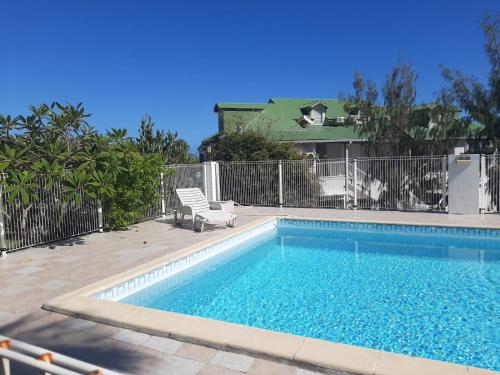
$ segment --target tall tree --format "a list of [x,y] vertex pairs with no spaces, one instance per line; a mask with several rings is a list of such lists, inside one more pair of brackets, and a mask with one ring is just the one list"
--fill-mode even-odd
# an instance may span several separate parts
[[412,65],[408,63],[398,63],[391,71],[386,78],[381,94],[383,101],[379,101],[379,91],[373,81],[365,80],[359,72],[355,73],[353,85],[354,93],[346,98],[345,105],[346,111],[351,114],[350,119],[356,127],[361,138],[367,139],[373,153],[379,156],[404,155],[444,154],[454,144],[457,138],[466,135],[467,124],[456,116],[456,109],[444,101],[422,105],[416,105],[416,82],[418,77]]
[[490,67],[485,84],[481,83],[478,79],[472,76],[468,76],[457,70],[454,71],[446,67],[442,67],[442,73],[444,78],[448,81],[449,85],[442,93],[443,97],[453,101],[454,104],[464,111],[469,120],[477,122],[484,127],[478,132],[478,136],[486,138],[488,146],[493,148],[498,146],[500,142],[500,32],[500,13],[495,17],[487,16],[480,22],[485,36],[485,51],[489,61]]
[[186,141],[179,139],[177,132],[158,130],[154,130],[155,125],[150,115],[145,115],[141,120],[139,132],[139,136],[135,141],[142,153],[159,153],[164,159],[166,164],[172,164],[193,163],[199,160],[189,153],[189,146]]

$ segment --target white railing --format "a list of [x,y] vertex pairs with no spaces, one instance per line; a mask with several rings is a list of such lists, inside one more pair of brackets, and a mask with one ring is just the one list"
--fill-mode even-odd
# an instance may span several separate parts
[[[405,157],[368,157],[353,159],[312,159],[289,161],[240,161],[167,166],[175,170],[175,174],[165,174],[159,183],[160,199],[151,203],[144,219],[151,219],[166,215],[181,206],[174,191],[178,188],[199,187],[210,200],[232,200],[242,205],[326,208],[397,210],[441,212],[447,212],[448,173],[446,156]],[[47,189],[47,182],[41,178],[38,182],[40,200],[23,204],[16,200],[10,204],[0,182],[0,251],[7,251],[45,243],[102,229],[103,222],[96,199],[84,198],[80,207],[74,202],[65,202],[62,184],[55,183],[51,189]],[[486,156],[482,155],[481,159],[479,195],[481,212],[500,212],[500,155]]]
[[279,206],[279,174],[278,161],[235,161],[233,162],[219,162],[220,184],[220,192],[221,200],[232,200],[242,205],[275,206]]
[[358,208],[375,209],[442,212],[446,210],[447,204],[447,156],[408,157],[357,158],[357,200],[356,204]]
[[9,202],[9,196],[0,179],[0,251],[9,251],[37,245],[61,239],[72,237],[99,230],[100,226],[98,199],[81,196],[81,201],[79,205],[73,200],[69,201],[65,200],[65,191],[61,182],[56,181],[50,186],[46,178],[38,177],[34,183],[37,200],[30,196],[28,202],[24,204],[19,198]]
[[443,212],[447,207],[447,156],[427,156],[425,157],[403,157],[307,160],[292,161],[220,162],[220,170],[221,200],[234,200],[241,205],[302,207],[349,208],[424,211]]
[[80,375],[84,374],[101,375],[120,375],[120,373],[69,357],[62,354],[6,337],[0,335],[0,375],[15,375],[12,371],[11,362],[15,362],[31,368],[42,374],[65,375]]

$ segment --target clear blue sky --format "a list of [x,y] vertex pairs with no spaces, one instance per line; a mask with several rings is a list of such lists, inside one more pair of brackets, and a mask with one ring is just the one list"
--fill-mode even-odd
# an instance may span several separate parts
[[159,128],[176,130],[189,142],[194,153],[202,138],[216,132],[217,122],[212,109],[216,101],[241,102],[262,102],[271,97],[305,97],[334,98],[341,92],[350,92],[353,72],[358,69],[377,82],[382,82],[388,71],[400,59],[412,62],[419,74],[418,101],[429,101],[442,83],[438,67],[439,63],[483,78],[489,68],[483,51],[483,38],[478,22],[483,15],[500,11],[500,3],[496,0],[341,1],[323,0],[313,2],[235,1],[88,0],[84,1],[60,0],[48,1],[4,0],[0,5],[2,20],[0,35],[0,114],[25,114],[27,105],[54,101],[82,103],[93,114],[91,122],[101,130],[113,127],[126,127],[134,136],[143,113],[151,114]]

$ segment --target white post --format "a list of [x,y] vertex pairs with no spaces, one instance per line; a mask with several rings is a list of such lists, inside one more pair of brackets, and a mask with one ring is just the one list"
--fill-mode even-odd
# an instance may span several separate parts
[[205,171],[206,169],[206,197],[209,202],[220,201],[220,191],[219,170],[219,166],[218,162],[206,162]]
[[103,233],[103,211],[102,207],[101,202],[102,201],[98,200],[98,206],[97,210],[98,216],[98,224],[99,232]]
[[5,236],[4,212],[3,199],[3,191],[2,176],[0,176],[0,255],[4,255],[6,251],[7,248]]
[[221,200],[220,185],[220,166],[218,162],[214,162],[215,168],[215,177],[214,181],[215,187],[216,200],[219,201]]
[[283,179],[282,162],[280,159],[278,162],[278,168],[279,186],[279,207],[282,208],[283,206]]
[[448,167],[447,156],[444,156],[442,160],[442,193],[443,205],[446,211],[447,211],[448,207],[446,203],[447,189],[447,173]]
[[0,375],[11,375],[10,367],[10,363],[9,359],[5,358],[0,358]]
[[162,218],[165,218],[166,216],[166,204],[165,197],[164,178],[164,174],[162,173],[160,174],[161,182],[160,184],[161,188],[161,208]]
[[357,160],[355,157],[353,160],[353,170],[354,168],[353,175],[354,194],[353,203],[353,208],[356,212],[357,208]]
[[344,209],[348,208],[347,207],[348,195],[348,182],[349,184],[348,177],[348,160],[349,156],[348,145],[346,142],[345,147],[345,192],[344,205]]
[[486,191],[485,187],[486,181],[486,157],[483,153],[480,158],[480,213],[483,214],[485,213],[487,207],[486,202]]
[[207,162],[203,162],[203,191],[206,198],[207,196]]

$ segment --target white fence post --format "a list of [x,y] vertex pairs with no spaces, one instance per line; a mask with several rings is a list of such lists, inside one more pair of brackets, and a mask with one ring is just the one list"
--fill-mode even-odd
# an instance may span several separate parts
[[357,160],[355,157],[353,160],[353,182],[354,188],[353,197],[353,208],[356,212],[357,208]]
[[283,206],[283,179],[282,162],[280,159],[278,162],[278,169],[279,187],[279,207],[282,208]]
[[103,212],[102,205],[100,200],[99,199],[97,203],[98,205],[97,211],[98,215],[98,231],[102,233],[103,231]]
[[161,182],[160,184],[161,188],[161,209],[162,217],[165,218],[166,216],[166,205],[165,196],[164,177],[164,173],[162,173],[160,174]]
[[219,162],[206,162],[204,169],[204,173],[206,170],[206,175],[205,179],[207,188],[206,189],[206,196],[207,200],[211,202],[220,200],[220,179]]
[[442,191],[442,195],[443,207],[444,205],[446,212],[448,209],[448,204],[446,203],[447,191],[447,187],[448,171],[447,173],[448,167],[447,156],[443,156],[442,161],[442,176],[441,181],[442,185],[441,187]]
[[480,165],[480,213],[483,214],[485,213],[487,207],[486,202],[486,186],[485,188],[486,180],[486,156],[483,154],[481,154]]
[[207,162],[203,162],[203,191],[206,198],[207,196]]
[[4,256],[4,251],[8,250],[7,249],[6,241],[5,236],[5,229],[4,216],[3,195],[3,189],[2,176],[0,176],[0,255]]
[[346,209],[349,196],[349,176],[348,165],[349,155],[348,146],[346,143],[345,148],[345,190],[344,205],[344,209]]
[[215,176],[214,180],[215,190],[215,196],[217,201],[220,201],[221,199],[221,190],[220,185],[221,187],[220,180],[220,166],[218,162],[214,162],[215,170]]

